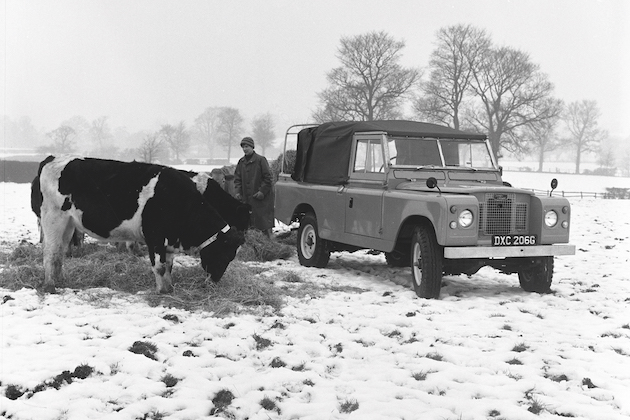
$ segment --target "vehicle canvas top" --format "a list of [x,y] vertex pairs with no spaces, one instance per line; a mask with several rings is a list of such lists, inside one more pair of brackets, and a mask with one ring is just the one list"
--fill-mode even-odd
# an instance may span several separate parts
[[385,132],[391,136],[414,137],[449,138],[486,139],[486,135],[465,132],[434,124],[400,120],[382,120],[380,121],[330,122],[301,130],[298,134],[296,162],[292,177],[294,181],[309,182],[328,185],[338,185],[345,184],[348,180],[348,163],[350,159],[353,134],[359,132]]

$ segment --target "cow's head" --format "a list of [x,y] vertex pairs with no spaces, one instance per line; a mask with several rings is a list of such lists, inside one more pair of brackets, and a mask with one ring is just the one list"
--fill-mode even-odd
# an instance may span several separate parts
[[244,233],[234,228],[230,228],[226,233],[219,231],[215,240],[209,244],[200,249],[201,264],[204,270],[209,274],[213,282],[218,282],[222,277],[230,262],[235,258],[238,248],[245,243]]
[[233,224],[238,230],[243,232],[249,228],[250,218],[252,210],[251,205],[246,203],[244,203],[237,206],[236,211],[234,217]]

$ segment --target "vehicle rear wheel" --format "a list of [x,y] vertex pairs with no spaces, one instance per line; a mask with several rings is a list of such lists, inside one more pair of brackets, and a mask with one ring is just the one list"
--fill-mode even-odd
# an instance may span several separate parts
[[308,213],[301,219],[298,231],[297,252],[299,261],[301,265],[309,267],[315,267],[322,268],[326,267],[330,256],[330,252],[327,248],[326,240],[319,238],[316,218],[314,214]]
[[528,292],[545,293],[549,293],[553,277],[554,258],[550,256],[533,259],[532,268],[523,269],[518,272],[520,286],[524,290]]
[[432,228],[421,225],[414,228],[411,244],[411,262],[412,278],[414,290],[418,296],[422,298],[435,299],[439,297],[443,271],[443,248],[438,243]]

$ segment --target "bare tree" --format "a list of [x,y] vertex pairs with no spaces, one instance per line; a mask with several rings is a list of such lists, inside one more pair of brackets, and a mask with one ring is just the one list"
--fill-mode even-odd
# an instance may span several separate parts
[[76,115],[62,122],[61,126],[62,125],[70,127],[75,131],[75,136],[74,140],[77,145],[82,148],[85,149],[89,143],[90,139],[90,128],[91,126],[89,122],[85,117]]
[[230,160],[232,147],[238,139],[243,131],[242,127],[244,120],[238,109],[227,107],[223,107],[219,115],[219,123],[217,131],[219,135],[218,140],[221,145],[227,148],[227,159]]
[[562,107],[562,101],[550,98],[547,100],[554,102],[545,106],[552,107],[557,107],[555,115],[549,118],[540,120],[533,121],[523,127],[522,134],[522,150],[534,152],[538,158],[538,172],[542,172],[546,153],[556,150],[565,143],[561,139],[557,134],[556,131],[560,118]]
[[429,80],[422,85],[422,96],[415,100],[414,109],[420,119],[460,129],[461,112],[466,96],[470,89],[473,76],[473,71],[481,58],[490,47],[491,40],[485,31],[472,26],[460,24],[440,29],[437,33],[436,47],[432,52],[429,66],[430,70]]
[[527,53],[508,47],[486,50],[479,65],[473,68],[472,90],[480,101],[480,106],[470,113],[471,122],[480,130],[487,133],[496,156],[501,158],[501,150],[505,149],[511,152],[523,151],[523,143],[519,132],[524,126],[551,118],[557,115],[558,110],[554,102],[549,100],[553,91],[553,85],[548,79],[530,59]]
[[107,121],[109,117],[102,116],[94,120],[93,120],[89,130],[90,137],[95,144],[98,153],[102,152],[108,145],[109,141],[113,138],[110,127]]
[[271,142],[275,139],[274,127],[274,123],[272,115],[270,113],[266,113],[255,118],[252,123],[252,135],[256,143],[256,145],[260,145],[261,149],[261,154],[264,154],[265,148],[271,146]]
[[162,126],[159,132],[160,137],[173,153],[175,161],[179,164],[180,160],[181,154],[190,148],[190,134],[185,126],[185,122],[183,120],[175,126],[168,124]]
[[327,73],[327,79],[330,86],[318,94],[322,106],[312,115],[317,122],[336,120],[362,120],[366,121],[397,118],[401,115],[401,107],[408,92],[419,79],[419,70],[403,68],[399,63],[401,52],[405,45],[404,41],[397,41],[383,31],[373,32],[352,37],[342,37],[337,56],[342,65]]
[[36,147],[41,140],[41,135],[33,124],[30,117],[26,116],[19,117],[15,120],[11,119],[5,115],[0,117],[0,138],[4,133],[4,146],[7,147],[23,148],[32,147]]
[[607,131],[603,130],[598,127],[598,120],[600,116],[600,111],[596,101],[592,100],[583,100],[570,103],[568,106],[564,115],[564,120],[570,135],[568,142],[575,147],[576,153],[576,165],[575,173],[579,174],[582,155],[587,152],[596,152],[601,141],[608,136]]
[[148,163],[152,163],[157,162],[164,152],[164,145],[159,133],[154,133],[152,134],[147,134],[144,139],[141,145],[138,149],[138,153],[141,160]]
[[76,131],[71,127],[63,125],[50,132],[46,135],[52,140],[53,144],[52,151],[55,153],[65,154],[72,153],[75,149],[75,143]]
[[194,126],[196,137],[199,141],[207,147],[211,157],[214,156],[214,147],[216,143],[217,131],[219,123],[219,115],[222,109],[218,107],[207,107],[195,120],[195,124]]
[[606,144],[601,146],[599,150],[599,155],[597,161],[599,167],[597,170],[598,174],[602,175],[613,176],[615,175],[617,170],[616,165],[616,152],[614,147],[610,144]]

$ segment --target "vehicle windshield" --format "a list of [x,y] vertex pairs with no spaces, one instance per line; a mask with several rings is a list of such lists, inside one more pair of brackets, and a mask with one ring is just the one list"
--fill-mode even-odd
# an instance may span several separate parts
[[480,140],[456,139],[399,138],[389,138],[388,144],[391,166],[412,166],[417,168],[432,167],[448,167],[490,170],[495,169],[492,157],[487,142]]

